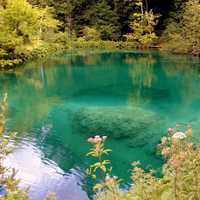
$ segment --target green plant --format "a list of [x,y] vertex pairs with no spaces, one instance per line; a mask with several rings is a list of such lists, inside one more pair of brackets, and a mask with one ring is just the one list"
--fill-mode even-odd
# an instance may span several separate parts
[[151,9],[150,11],[144,10],[143,2],[141,0],[137,0],[136,2],[136,6],[141,10],[139,12],[135,12],[133,15],[133,20],[130,24],[130,27],[133,32],[126,35],[125,36],[127,39],[127,41],[134,41],[139,43],[140,47],[147,48],[157,39],[154,29],[158,22],[157,18],[158,19],[160,15],[156,14],[155,15]]
[[163,42],[163,50],[169,51],[173,53],[179,53],[190,54],[198,56],[200,55],[200,33],[199,29],[200,19],[200,4],[199,0],[189,0],[185,2],[183,7],[177,9],[177,13],[179,11],[178,20],[170,20],[164,33],[162,38]]
[[[185,131],[181,131],[184,127],[177,126],[177,127],[168,129],[168,135],[162,138],[159,147],[159,151],[165,160],[165,163],[163,167],[163,176],[160,178],[156,177],[153,170],[146,172],[140,166],[140,162],[133,162],[133,170],[132,177],[133,183],[129,190],[124,191],[123,189],[120,189],[120,185],[118,179],[114,177],[109,176],[97,186],[98,189],[94,195],[94,199],[99,200],[159,200],[157,199],[166,200],[196,200],[200,199],[200,177],[199,173],[200,169],[200,145],[192,143],[192,127],[187,127]],[[95,147],[91,152],[94,157],[98,158],[99,153],[96,153],[96,139],[89,139]],[[101,141],[101,145],[104,141],[98,136],[97,141]],[[91,170],[90,172],[94,173],[96,170]]]
[[112,169],[110,167],[109,169],[110,161],[111,160],[104,160],[103,157],[104,155],[108,155],[108,153],[112,150],[104,148],[104,143],[107,137],[105,136],[96,136],[88,139],[88,142],[92,144],[93,145],[90,151],[87,155],[88,156],[90,156],[96,159],[96,162],[92,165],[89,167],[88,172],[89,175],[92,175],[93,178],[96,179],[96,174],[99,170],[101,177],[101,179],[103,179],[105,178],[107,173],[110,173]]
[[[6,118],[8,109],[7,96],[7,92],[4,96],[2,101],[0,105],[0,186],[1,190],[3,190],[4,195],[0,197],[1,200],[29,200],[28,191],[28,189],[20,189],[19,186],[20,180],[16,178],[16,170],[13,168],[9,168],[5,166],[4,165],[4,161],[11,152],[12,154],[13,146],[13,139],[15,139],[15,137],[16,133],[12,133],[7,131],[6,128]],[[45,200],[56,200],[56,196],[54,193],[50,193],[46,196]]]
[[4,7],[0,3],[0,30],[1,28],[0,37],[0,68],[10,67],[14,66],[23,62],[34,58],[41,57],[40,54],[44,55],[51,50],[52,47],[56,49],[58,45],[57,41],[60,37],[58,31],[58,27],[60,24],[57,20],[53,18],[52,10],[49,7],[43,8],[34,7],[25,0],[7,0]]
[[90,150],[90,152],[86,155],[89,156],[90,156],[96,159],[96,162],[90,166],[88,170],[87,169],[88,174],[92,176],[92,178],[96,180],[98,172],[101,178],[100,183],[95,184],[94,188],[93,188],[96,193],[97,191],[97,195],[98,197],[98,193],[103,193],[108,191],[114,196],[116,200],[120,200],[118,198],[118,192],[119,188],[118,187],[120,180],[115,176],[111,176],[112,169],[110,160],[106,160],[102,158],[104,157],[102,156],[107,155],[112,151],[110,149],[106,149],[104,146],[105,140],[108,138],[105,136],[96,136],[88,139],[88,142],[92,144],[93,146]]
[[7,94],[5,94],[0,108],[0,184],[6,191],[6,195],[0,199],[5,200],[28,200],[28,195],[26,190],[19,189],[18,185],[20,181],[15,178],[16,173],[15,169],[11,169],[4,166],[3,162],[6,157],[12,152],[12,147],[10,141],[14,136],[15,135],[10,133],[8,134],[5,127],[6,122],[7,104]]
[[91,40],[96,41],[100,40],[100,34],[95,28],[91,28],[86,26],[85,28],[84,26],[83,32],[83,36],[86,41]]

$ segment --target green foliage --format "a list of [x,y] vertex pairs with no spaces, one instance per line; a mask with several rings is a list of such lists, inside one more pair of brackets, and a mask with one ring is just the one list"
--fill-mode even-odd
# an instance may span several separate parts
[[125,41],[127,42],[117,41],[106,41],[102,40],[94,41],[86,41],[83,37],[79,37],[79,38],[71,43],[72,47],[70,48],[77,49],[90,49],[111,50],[125,49],[127,50],[136,49],[138,44],[134,43],[135,42],[131,42]]
[[[135,5],[135,0],[108,0],[110,1],[102,0],[29,0],[29,2],[40,7],[51,6],[55,9],[56,18],[62,22],[60,30],[70,33],[75,32],[79,38],[82,34],[81,32],[85,26],[92,27],[98,30],[101,34],[101,39],[106,40],[117,40],[122,39],[123,35],[124,35],[131,31],[129,27],[131,14],[138,11],[138,9]],[[152,1],[147,0],[143,0],[144,8],[148,11],[151,9],[155,11],[155,13],[161,13],[162,17],[158,28],[163,28],[163,21],[168,15],[169,10],[172,9],[173,0],[167,1],[154,0]],[[175,1],[181,1],[177,0]]]
[[93,8],[88,11],[88,17],[91,19],[90,24],[96,28],[100,33],[101,35],[101,39],[106,40],[115,40],[119,39],[120,35],[119,28],[118,17],[106,0],[99,0]]
[[[102,158],[104,157],[102,156],[107,155],[112,151],[110,149],[106,149],[104,146],[105,140],[108,138],[105,136],[96,136],[91,138],[90,139],[89,137],[88,142],[92,144],[93,146],[87,156],[90,156],[96,159],[97,161],[93,164],[92,164],[88,170],[88,174],[92,176],[92,178],[96,180],[97,176],[100,175],[101,177],[101,179],[99,183],[95,184],[95,185],[93,188],[96,193],[97,191],[97,195],[100,193],[98,192],[110,191],[114,197],[117,197],[119,192],[119,187],[118,187],[121,180],[114,176],[112,177],[111,175],[112,169],[110,160],[106,160]],[[117,200],[119,198],[113,198]]]
[[[20,189],[19,186],[20,180],[16,178],[16,170],[13,168],[9,168],[4,166],[4,161],[7,157],[12,151],[14,147],[13,142],[12,142],[15,137],[15,133],[8,133],[6,129],[6,117],[8,108],[7,99],[7,93],[6,93],[0,105],[0,186],[4,187],[6,191],[6,195],[5,196],[0,198],[2,200],[29,200],[28,193],[28,189]],[[56,195],[52,193],[50,193],[46,196],[45,200],[56,200]]]
[[[104,160],[103,157],[104,155],[108,155],[108,153],[112,150],[108,149],[105,149],[104,144],[105,141],[107,137],[105,136],[94,136],[96,137],[89,138],[88,141],[90,143],[93,145],[90,151],[87,155],[88,156],[90,156],[96,159],[96,162],[90,166],[90,167],[87,171],[90,176],[91,174],[93,178],[96,179],[96,173],[100,172],[101,178],[102,179],[104,179],[106,177],[107,173],[110,173],[112,169],[109,167],[110,163],[110,161],[108,160]],[[95,185],[94,189],[98,189],[99,188],[99,184],[97,185]]]
[[155,15],[152,10],[148,11],[144,11],[144,9],[142,1],[138,0],[137,2],[136,0],[136,7],[137,5],[140,9],[140,12],[137,12],[133,14],[133,20],[130,24],[130,28],[131,28],[133,32],[126,35],[127,40],[130,41],[134,41],[138,42],[140,46],[146,48],[150,46],[157,38],[156,34],[154,29],[158,21],[157,20],[159,17],[159,15]]
[[[87,48],[130,49],[134,47],[146,48],[150,47],[156,43],[158,38],[157,35],[161,33],[165,27],[164,20],[168,25],[160,41],[164,44],[164,49],[177,53],[190,53],[196,55],[200,55],[199,44],[200,39],[199,28],[199,16],[200,12],[198,0],[174,0],[163,2],[156,0],[152,1],[146,0],[78,0],[18,0],[0,0],[0,27],[2,31],[0,33],[0,68],[11,67],[30,59],[41,58],[53,52],[76,47],[81,48]],[[120,42],[126,35],[127,43]],[[156,13],[158,12],[162,14],[160,18]],[[166,20],[169,15],[171,17]]]
[[199,0],[192,0],[188,2],[187,2],[184,10],[183,21],[183,27],[184,35],[182,32],[182,36],[184,36],[185,33],[187,33],[185,37],[186,41],[189,41],[190,45],[189,52],[190,50],[193,55],[199,55],[200,57],[200,4]]
[[83,33],[83,37],[86,41],[90,41],[91,40],[96,41],[100,40],[100,34],[95,28],[85,27],[84,26]]
[[45,53],[45,51],[49,51],[49,45],[54,44],[58,37],[56,33],[59,22],[54,19],[50,7],[42,8],[34,7],[25,0],[7,0],[6,4],[4,7],[0,5],[0,30],[1,28],[0,37],[0,66],[3,67],[11,66],[22,62],[28,59],[31,59]]
[[200,54],[200,31],[199,27],[200,21],[200,4],[199,0],[190,0],[185,3],[181,10],[179,14],[179,20],[174,20],[168,25],[166,30],[163,36],[164,44],[163,49],[166,50],[176,53],[180,53],[191,54],[199,56]]
[[16,173],[15,169],[11,169],[4,166],[3,163],[4,159],[12,152],[12,148],[10,142],[10,141],[13,136],[9,136],[12,134],[7,135],[5,127],[6,120],[7,104],[7,94],[5,94],[4,98],[1,104],[0,111],[0,185],[2,185],[6,188],[7,192],[6,196],[1,198],[3,200],[28,200],[28,198],[27,191],[19,189],[18,186],[19,182],[20,181],[15,178]]
[[[161,143],[159,146],[159,150],[166,162],[163,167],[163,176],[160,178],[154,176],[154,171],[146,172],[141,168],[139,162],[133,162],[133,171],[132,176],[133,184],[130,189],[125,191],[120,188],[120,181],[115,177],[107,176],[102,183],[96,185],[97,190],[94,199],[99,200],[152,200],[156,199],[171,200],[186,200],[190,199],[195,200],[200,199],[200,192],[199,188],[200,182],[200,177],[199,173],[200,167],[200,145],[191,143],[192,135],[192,130],[189,126],[184,133],[180,131],[181,127],[177,126],[178,127],[168,129],[168,136],[162,138]],[[90,154],[96,157],[98,157],[97,151],[94,147]],[[92,138],[92,143],[96,144],[93,140]],[[103,144],[103,140],[101,144]]]

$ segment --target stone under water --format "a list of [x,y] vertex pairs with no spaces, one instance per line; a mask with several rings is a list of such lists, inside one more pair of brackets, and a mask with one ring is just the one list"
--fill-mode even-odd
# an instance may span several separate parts
[[73,119],[73,132],[76,133],[83,134],[88,136],[95,135],[106,135],[114,139],[125,139],[129,137],[130,145],[137,145],[139,146],[147,143],[149,137],[152,137],[153,132],[151,131],[157,126],[161,123],[162,119],[152,111],[145,110],[139,107],[89,107],[87,108],[82,108],[75,113]]

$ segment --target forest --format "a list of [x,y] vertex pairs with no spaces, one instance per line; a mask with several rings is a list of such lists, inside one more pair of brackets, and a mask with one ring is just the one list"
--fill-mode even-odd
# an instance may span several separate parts
[[11,0],[0,0],[0,200],[200,200],[200,70],[200,0]]
[[1,68],[10,68],[26,61],[44,57],[53,52],[61,52],[67,49],[74,49],[81,48],[86,49],[90,48],[109,49],[137,49],[158,48],[173,53],[191,54],[199,57],[200,51],[200,32],[199,28],[200,20],[200,5],[199,0],[172,0],[168,1],[154,0],[78,0],[16,0],[1,0],[0,3],[0,64]]

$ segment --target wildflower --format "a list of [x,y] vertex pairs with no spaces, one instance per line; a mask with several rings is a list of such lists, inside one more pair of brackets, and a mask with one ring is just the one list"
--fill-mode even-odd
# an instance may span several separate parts
[[191,149],[193,148],[193,143],[188,143],[187,146],[190,150]]
[[185,152],[180,152],[179,158],[181,159],[179,160],[183,160],[181,161],[185,160],[186,156]]
[[167,143],[167,137],[162,137],[161,142],[162,146],[163,145]]
[[161,153],[163,156],[168,157],[170,155],[171,151],[169,147],[165,148],[164,148]]
[[95,143],[99,143],[102,142],[102,138],[98,135],[94,137],[94,139]]
[[89,143],[95,144],[103,142],[107,139],[107,136],[101,136],[97,135],[97,136],[90,137],[88,140]]
[[174,129],[172,128],[168,128],[168,132],[171,136],[174,132]]
[[178,159],[175,157],[171,160],[171,164],[176,168],[180,167],[181,163],[180,159]]
[[118,181],[118,177],[116,176],[114,176],[112,177],[107,174],[105,178],[106,185],[113,186],[114,186],[118,183],[117,179]]
[[182,132],[175,132],[177,133],[173,134],[172,138],[175,139],[182,139],[186,138],[186,134]]
[[110,175],[108,174],[107,173],[105,179],[106,181],[110,179]]
[[98,135],[96,136],[90,137],[88,140],[88,142],[95,144],[96,144],[102,141],[101,137]]
[[139,161],[134,161],[132,164],[133,167],[135,167],[141,164],[140,163]]
[[94,139],[95,138],[91,137],[89,138],[88,139],[89,144],[90,143],[94,143]]
[[102,136],[103,141],[105,141],[107,138],[107,136]]

